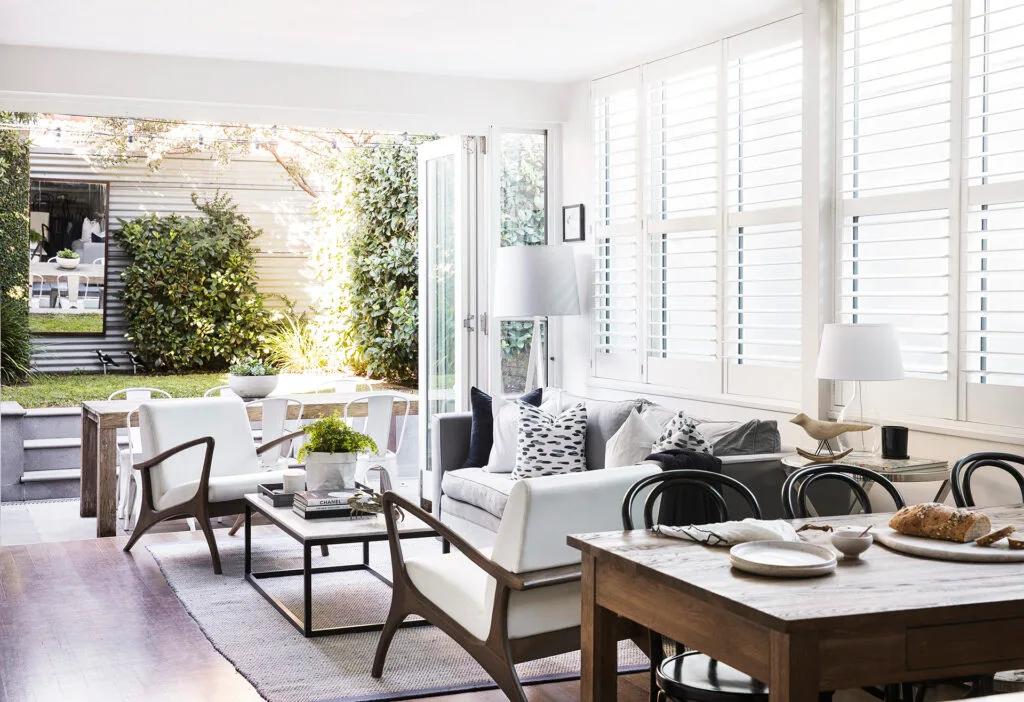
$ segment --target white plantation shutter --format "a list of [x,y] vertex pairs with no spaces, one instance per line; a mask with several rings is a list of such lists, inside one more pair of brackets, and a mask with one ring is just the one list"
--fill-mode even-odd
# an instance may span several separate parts
[[724,344],[727,367],[726,385],[728,393],[794,400],[799,399],[801,270],[802,111],[803,55],[799,17],[729,39],[726,43],[727,109],[725,190],[727,211],[726,215]]
[[967,203],[962,260],[962,286],[963,372],[966,380],[964,410],[967,420],[1018,426],[1024,425],[1024,232],[1024,0],[970,0],[967,31],[967,54],[966,169]]
[[721,391],[718,343],[719,258],[718,253],[721,227],[719,203],[720,161],[720,134],[719,97],[720,45],[714,44],[650,64],[645,68],[646,117],[646,177],[645,268],[647,280],[647,378],[649,382],[714,394]]
[[639,116],[639,68],[596,81],[592,85],[592,105],[594,164],[596,176],[596,194],[593,210],[593,234],[595,245],[593,292],[594,342],[594,373],[597,377],[635,379],[639,371],[640,307],[640,269],[638,251],[638,238],[640,230]]
[[951,256],[956,224],[949,214],[960,185],[954,180],[953,135],[960,109],[954,100],[954,0],[845,0],[841,54],[840,221],[837,255],[837,322],[892,323],[899,333],[908,380],[898,383],[874,383],[865,389],[870,403],[896,416],[903,414],[945,418],[955,418],[955,385],[951,310],[955,309]]

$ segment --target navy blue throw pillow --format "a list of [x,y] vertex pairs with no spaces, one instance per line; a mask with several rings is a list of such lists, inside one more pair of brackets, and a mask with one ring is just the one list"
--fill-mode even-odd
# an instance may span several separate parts
[[[484,467],[488,462],[493,443],[493,424],[492,397],[473,386],[470,394],[472,417],[471,435],[468,454],[465,462],[462,467]],[[538,388],[521,396],[519,400],[535,407],[539,407],[542,401],[542,389]]]

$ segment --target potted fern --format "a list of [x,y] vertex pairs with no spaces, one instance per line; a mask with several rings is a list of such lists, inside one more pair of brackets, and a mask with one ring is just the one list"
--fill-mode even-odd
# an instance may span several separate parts
[[306,484],[308,490],[354,490],[358,452],[377,451],[377,446],[372,438],[349,427],[336,412],[331,416],[325,417],[305,426],[306,441],[299,451],[298,460],[306,464]]
[[276,388],[278,381],[278,370],[273,364],[258,360],[252,357],[247,357],[238,363],[232,364],[229,368],[228,384],[237,395],[244,398],[262,398],[267,396]]
[[56,262],[58,266],[63,269],[72,270],[78,267],[80,259],[80,257],[78,253],[71,249],[66,248],[59,251],[56,255]]

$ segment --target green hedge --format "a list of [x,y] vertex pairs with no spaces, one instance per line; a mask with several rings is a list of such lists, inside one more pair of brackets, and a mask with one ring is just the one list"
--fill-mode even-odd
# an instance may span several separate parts
[[202,217],[149,215],[121,222],[119,236],[131,260],[122,275],[125,284],[122,295],[128,327],[125,337],[134,343],[143,359],[159,370],[221,370],[241,358],[259,355],[268,319],[261,294],[257,290],[254,240],[261,235],[227,195],[218,194],[211,200],[202,203],[194,193],[191,198]]
[[[27,291],[29,267],[29,190],[30,186],[28,141],[16,131],[0,130],[0,304],[0,380],[5,383],[15,382],[24,378],[30,370],[30,334],[28,326],[28,296]],[[11,123],[15,121],[13,115],[0,112],[0,123]]]
[[358,373],[399,382],[415,382],[418,368],[418,187],[417,145],[393,140],[373,147],[353,150],[348,167],[350,186],[348,201],[353,224],[345,235],[343,244],[347,257],[347,276],[340,313],[345,315],[343,336],[347,363]]

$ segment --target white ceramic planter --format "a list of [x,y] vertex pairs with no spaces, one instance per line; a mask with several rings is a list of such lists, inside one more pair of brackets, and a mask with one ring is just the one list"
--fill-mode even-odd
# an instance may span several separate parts
[[72,270],[77,268],[79,264],[80,260],[79,258],[65,258],[57,257],[56,262],[59,268],[67,270]]
[[357,459],[357,453],[340,453],[310,452],[305,456],[306,472],[306,490],[354,490]]
[[244,376],[228,375],[228,384],[235,393],[241,397],[246,398],[262,398],[267,396],[276,388],[278,381],[278,375],[252,376]]

